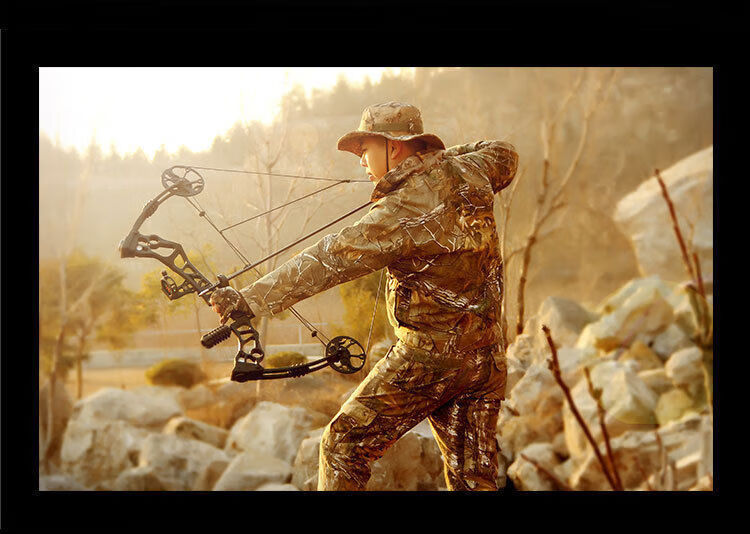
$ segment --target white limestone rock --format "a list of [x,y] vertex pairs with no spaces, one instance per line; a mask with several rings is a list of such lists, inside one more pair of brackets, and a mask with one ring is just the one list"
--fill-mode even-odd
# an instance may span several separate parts
[[664,362],[672,354],[677,351],[684,348],[690,347],[692,343],[689,337],[682,328],[675,323],[668,326],[665,330],[654,338],[651,348]]
[[548,343],[542,329],[542,325],[546,325],[550,331],[557,348],[574,346],[581,332],[586,325],[596,320],[599,316],[572,300],[554,296],[550,296],[543,301],[536,315],[529,319],[524,327],[524,332],[534,337],[536,347],[544,352],[549,352]]
[[694,403],[693,399],[683,390],[679,388],[674,388],[660,395],[655,411],[656,418],[661,426],[671,421],[680,419],[685,413],[693,407]]
[[[610,437],[615,437],[628,430],[653,428],[656,424],[654,412],[658,398],[645,384],[631,368],[615,361],[605,361],[593,367],[590,372],[591,380],[595,389],[601,390],[601,401],[606,412],[605,421]],[[571,394],[580,414],[586,422],[595,440],[600,443],[603,438],[599,422],[596,403],[589,393],[585,378],[580,380],[571,390]],[[563,421],[567,447],[572,455],[585,455],[591,446],[567,402],[563,406]]]
[[94,488],[99,484],[116,478],[122,471],[136,465],[141,445],[149,433],[143,429],[135,427],[122,420],[109,421],[94,417],[90,418],[79,416],[69,421],[63,440],[61,452],[61,466],[64,471],[70,474],[86,487]]
[[300,444],[310,430],[326,425],[331,419],[326,415],[299,407],[290,407],[262,400],[247,415],[236,422],[231,429],[225,445],[226,450],[233,449],[237,451],[252,452],[257,451],[272,455],[289,463],[293,462]]
[[604,301],[600,308],[602,315],[598,320],[585,326],[576,343],[576,348],[591,347],[607,352],[622,346],[629,346],[633,341],[640,340],[648,344],[656,336],[664,331],[673,322],[674,316],[673,309],[668,299],[673,293],[672,288],[655,277],[632,281]]
[[39,491],[89,491],[89,488],[85,487],[70,475],[62,473],[50,475],[43,475],[39,477]]
[[143,387],[136,390],[124,390],[117,388],[104,388],[91,395],[76,402],[71,418],[86,419],[97,418],[103,420],[120,420],[134,426],[155,429],[159,428],[171,418],[181,414],[182,410],[176,399],[176,393],[172,394],[164,388]]
[[220,449],[224,447],[228,434],[227,430],[196,420],[182,416],[170,419],[163,429],[163,433],[176,435],[185,438],[201,441]]
[[669,390],[674,386],[667,376],[664,367],[656,369],[652,369],[638,372],[639,377],[657,396]]
[[227,461],[228,457],[224,451],[200,441],[185,438],[170,434],[151,434],[144,440],[139,457],[139,467],[151,467],[155,475],[166,489],[170,491],[188,491],[193,488],[198,478],[210,463],[220,461]]
[[556,467],[561,463],[555,453],[552,445],[548,443],[533,443],[524,448],[507,470],[507,476],[511,478],[516,488],[522,491],[551,491],[559,489],[556,483],[548,476],[539,471],[537,467],[522,457],[526,456],[556,476]]
[[667,375],[674,385],[678,387],[686,387],[693,395],[703,387],[704,381],[703,356],[701,351],[698,347],[692,346],[687,348],[679,350],[670,356],[665,365],[665,370]]
[[[688,278],[667,206],[657,179],[653,176],[645,181],[636,189],[618,201],[613,217],[624,233],[629,236],[634,245],[640,271],[645,275],[655,274],[666,280],[682,281]],[[692,248],[698,253],[704,278],[710,280],[713,276],[713,145],[683,159],[660,173],[673,203],[684,239],[692,244]]]
[[286,461],[261,451],[248,451],[237,455],[226,468],[214,486],[213,491],[251,491],[269,483],[285,484],[290,481],[292,473],[291,465]]
[[187,410],[199,408],[210,405],[217,402],[217,396],[209,387],[204,384],[199,384],[191,388],[181,391],[178,395],[178,401],[183,410]]
[[170,488],[166,487],[155,473],[153,466],[138,466],[123,470],[112,484],[110,489],[114,491],[165,491]]
[[[645,489],[647,479],[655,489],[667,489],[657,483],[658,475],[664,466],[655,432],[658,432],[667,460],[667,471],[670,463],[680,467],[668,475],[674,477],[676,489],[688,489],[696,483],[698,476],[702,476],[695,459],[696,444],[704,431],[712,437],[710,417],[693,414],[678,421],[669,423],[654,431],[628,431],[611,440],[616,465],[625,489]],[[570,485],[574,490],[587,491],[598,491],[611,489],[591,448],[585,456],[579,460],[578,465],[569,478]],[[703,458],[708,457],[708,451],[702,452]]]

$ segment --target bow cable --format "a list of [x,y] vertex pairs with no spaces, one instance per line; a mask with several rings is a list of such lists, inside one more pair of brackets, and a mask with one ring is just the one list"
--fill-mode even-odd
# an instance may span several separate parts
[[[254,263],[250,262],[248,258],[224,235],[225,231],[302,200],[341,184],[355,182],[370,182],[370,180],[353,179],[345,180],[264,172],[196,166],[187,166],[188,168],[214,171],[264,175],[316,180],[331,181],[335,183],[312,192],[308,194],[249,218],[221,229],[213,222],[197,199],[184,197],[189,204],[197,211],[222,238],[244,263],[244,267],[226,277],[227,281],[253,269],[259,278],[263,275],[258,271],[257,266],[274,257],[279,255],[308,238],[332,226],[340,221],[372,204],[370,201],[331,222],[311,232],[283,248]],[[312,336],[319,340],[325,347],[331,342],[328,337],[323,334],[317,329],[291,305],[288,309],[310,332]],[[371,336],[375,314],[374,310],[370,331]],[[201,293],[216,288],[215,284]],[[368,350],[370,340],[368,336]],[[375,306],[377,309],[377,298]]]

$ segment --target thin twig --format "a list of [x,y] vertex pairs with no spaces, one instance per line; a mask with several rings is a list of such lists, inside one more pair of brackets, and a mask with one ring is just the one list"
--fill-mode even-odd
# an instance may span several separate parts
[[[672,222],[674,231],[680,248],[684,265],[691,280],[696,281],[696,277],[693,267],[690,261],[686,246],[682,236],[673,203],[670,197],[665,184],[657,168],[655,172],[656,177],[661,189],[663,198],[665,199]],[[698,283],[696,282],[696,287],[698,287]]]
[[562,378],[556,347],[552,339],[549,328],[545,325],[541,325],[544,332],[552,353],[552,357],[548,362],[548,366],[558,384],[562,389],[571,410],[586,436],[602,468],[603,473],[613,490],[617,490],[616,484],[600,452],[589,428],[580,413],[572,397],[570,390]]
[[596,395],[594,389],[590,376],[590,372],[588,367],[584,367],[584,372],[588,387],[589,392],[591,396],[595,401],[597,406],[597,412],[601,430],[604,438],[609,465],[619,490],[622,491],[623,487],[621,479],[613,456],[608,430],[605,421],[605,415],[606,413],[602,405],[600,397]]
[[655,491],[653,487],[649,482],[649,478],[642,465],[640,461],[638,456],[634,456],[634,462],[642,477],[649,491]]
[[564,491],[572,491],[572,488],[566,484],[555,475],[534,460],[521,453],[520,456],[525,460],[533,465],[536,469],[539,472],[546,476],[554,482],[558,487]]

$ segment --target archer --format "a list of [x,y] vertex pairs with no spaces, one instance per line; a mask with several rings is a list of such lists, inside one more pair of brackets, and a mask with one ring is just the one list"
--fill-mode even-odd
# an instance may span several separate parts
[[276,314],[298,302],[330,288],[381,269],[387,268],[387,311],[398,340],[361,383],[326,428],[321,441],[318,490],[363,490],[370,478],[372,462],[381,457],[390,445],[427,417],[443,455],[447,485],[450,490],[497,490],[497,460],[496,423],[506,383],[505,357],[499,348],[502,281],[502,263],[493,211],[494,194],[509,185],[516,172],[519,157],[512,145],[499,141],[483,141],[446,148],[436,135],[424,133],[420,111],[412,105],[391,102],[365,108],[358,129],[339,138],[338,149],[355,153],[373,183],[372,206],[367,215],[354,224],[325,237],[241,291],[226,286],[213,292],[210,302],[224,324],[235,311],[258,317]]

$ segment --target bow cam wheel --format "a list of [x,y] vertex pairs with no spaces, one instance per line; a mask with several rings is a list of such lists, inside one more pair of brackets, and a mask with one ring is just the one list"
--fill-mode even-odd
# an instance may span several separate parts
[[354,338],[347,336],[338,336],[331,340],[326,347],[326,357],[333,361],[329,364],[335,371],[345,374],[352,374],[362,369],[365,363],[366,357],[365,351],[361,344]]
[[179,166],[174,166],[162,172],[162,183],[165,189],[175,188],[174,194],[178,196],[187,197],[194,196],[202,192],[205,184],[203,177],[191,167]]

